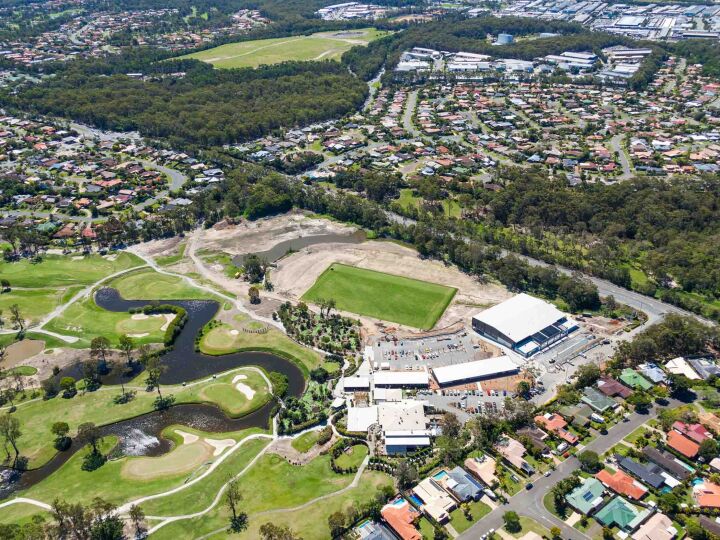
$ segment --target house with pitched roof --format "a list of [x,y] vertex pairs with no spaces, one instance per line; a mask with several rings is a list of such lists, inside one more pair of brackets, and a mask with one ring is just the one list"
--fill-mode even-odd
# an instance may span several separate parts
[[399,497],[384,506],[381,511],[381,516],[400,538],[402,540],[422,540],[422,536],[418,529],[415,527],[415,523],[420,519],[421,515],[408,501],[401,497]]
[[534,420],[536,424],[551,432],[569,444],[573,445],[577,443],[579,439],[578,436],[567,430],[567,423],[561,415],[556,413],[544,413],[546,414],[536,416]]
[[699,448],[699,444],[686,437],[677,431],[671,430],[667,435],[667,445],[674,450],[689,459],[693,459],[698,454]]
[[634,506],[622,497],[616,496],[607,504],[596,513],[594,517],[602,525],[608,527],[618,526],[622,531],[629,532],[633,531],[641,525],[647,518],[651,514],[651,510]]
[[720,508],[720,486],[712,483],[706,480],[702,483],[693,486],[693,497],[699,507],[706,508]]
[[633,393],[630,389],[622,384],[618,381],[609,376],[603,376],[596,383],[598,389],[605,395],[609,397],[613,397],[618,396],[624,399],[628,398]]
[[605,489],[601,482],[594,478],[586,478],[582,484],[566,495],[565,499],[569,505],[577,511],[585,515],[589,515],[603,504],[603,496]]
[[676,431],[699,444],[707,439],[712,438],[712,435],[702,424],[698,423],[689,424],[679,421],[675,421],[671,428]]
[[694,469],[684,464],[672,454],[665,451],[661,451],[656,448],[647,445],[642,451],[646,458],[659,466],[673,477],[681,481],[685,480],[694,473]]
[[620,495],[623,495],[634,500],[641,500],[647,493],[647,488],[623,471],[617,471],[611,474],[608,470],[604,469],[594,476],[604,485]]
[[613,409],[617,406],[617,402],[601,393],[600,391],[592,387],[587,387],[583,389],[583,394],[581,398],[581,401],[587,404],[595,411],[601,414],[608,410]]
[[619,455],[614,455],[616,462],[620,468],[636,477],[646,484],[658,490],[662,486],[667,483],[662,469],[657,465],[651,462],[646,464],[640,463],[628,457],[624,457]]
[[629,368],[625,368],[620,375],[619,379],[624,384],[630,388],[634,389],[647,390],[653,387],[653,384],[633,369]]
[[631,536],[632,540],[672,540],[677,536],[678,532],[677,528],[673,525],[673,521],[667,516],[661,513],[656,513],[647,521]]

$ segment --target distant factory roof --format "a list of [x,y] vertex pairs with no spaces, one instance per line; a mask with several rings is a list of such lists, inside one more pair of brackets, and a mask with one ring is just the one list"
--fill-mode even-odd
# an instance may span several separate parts
[[441,367],[433,368],[433,373],[438,383],[441,385],[449,384],[455,382],[469,380],[477,380],[510,373],[515,373],[519,369],[508,356],[504,355],[499,357],[481,360]]

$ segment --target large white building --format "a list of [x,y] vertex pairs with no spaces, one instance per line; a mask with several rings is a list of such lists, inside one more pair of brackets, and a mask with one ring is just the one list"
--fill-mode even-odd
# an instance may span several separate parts
[[473,316],[472,321],[473,329],[480,334],[517,352],[526,357],[551,346],[578,328],[577,323],[569,318],[552,304],[523,293]]
[[519,370],[518,366],[507,356],[503,356],[464,363],[433,368],[433,374],[439,386],[449,386],[472,383],[482,380],[516,374]]
[[386,453],[391,455],[405,453],[424,447],[430,446],[432,431],[429,427],[429,420],[425,413],[423,402],[409,399],[395,402],[385,402],[367,407],[349,407],[348,412],[347,430],[351,432],[366,432],[374,425],[379,425],[384,439]]

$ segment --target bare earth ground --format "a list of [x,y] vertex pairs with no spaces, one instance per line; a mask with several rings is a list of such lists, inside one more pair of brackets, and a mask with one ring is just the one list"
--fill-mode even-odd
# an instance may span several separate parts
[[337,436],[333,434],[332,438],[328,442],[323,445],[314,445],[307,453],[301,453],[291,446],[292,439],[286,438],[276,439],[268,448],[268,452],[277,454],[286,459],[290,464],[297,465],[304,465],[308,463],[324,452],[328,451],[337,440]]
[[[336,262],[440,284],[457,288],[458,292],[436,327],[441,328],[460,322],[467,324],[472,314],[513,296],[503,287],[496,284],[484,284],[452,267],[437,261],[420,259],[416,251],[388,241],[369,241],[361,244],[345,243],[316,244],[280,259],[269,275],[274,287],[274,292],[261,291],[262,303],[254,307],[245,301],[246,308],[266,316],[278,307],[278,301],[297,301],[312,285],[324,270]],[[185,259],[170,268],[179,273],[198,272],[243,300],[247,298],[248,283],[227,277],[217,265],[204,265],[200,271],[191,260],[195,247],[208,251],[222,252],[232,255],[264,251],[283,241],[306,236],[333,233],[352,233],[355,228],[324,219],[305,216],[298,211],[286,215],[233,225],[222,223],[210,229],[195,231],[196,242],[189,241]],[[143,252],[154,257],[174,253],[177,240],[161,240],[143,244],[138,248]],[[371,334],[386,329],[381,322],[365,317],[360,318]]]
[[300,298],[332,263],[338,262],[366,269],[379,271],[457,288],[458,292],[436,327],[446,327],[458,321],[468,322],[473,313],[500,302],[512,296],[504,287],[494,284],[482,284],[451,266],[445,266],[442,262],[421,259],[414,250],[386,241],[369,241],[361,244],[317,244],[281,259],[272,274],[276,293],[293,300]]

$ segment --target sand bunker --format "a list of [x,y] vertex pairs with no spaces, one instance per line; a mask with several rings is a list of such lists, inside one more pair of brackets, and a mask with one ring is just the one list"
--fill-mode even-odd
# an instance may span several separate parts
[[142,333],[128,334],[128,337],[135,338],[142,338],[147,336],[151,334],[147,333]]
[[161,326],[160,331],[165,331],[168,327],[171,322],[172,322],[176,315],[174,314],[159,314],[159,316],[164,316],[165,318],[165,323]]
[[131,318],[133,320],[145,320],[149,318],[150,317],[146,314],[142,313],[135,313],[137,314],[133,314]]
[[240,391],[248,400],[252,400],[255,394],[255,390],[243,383],[238,381],[242,380],[247,379],[247,375],[236,375],[233,379],[232,383],[238,391]]
[[183,444],[191,444],[198,441],[199,437],[196,435],[179,430],[175,430],[175,433],[179,435],[183,438]]
[[229,332],[229,333],[234,336],[238,335],[239,333],[239,331],[234,329]]
[[32,357],[42,352],[45,346],[45,342],[41,340],[36,340],[26,339],[24,340],[13,343],[7,347],[6,351],[7,355],[2,366],[4,368],[17,366],[21,362]]
[[226,439],[220,440],[205,438],[204,442],[208,444],[214,448],[213,456],[217,456],[227,449],[235,445],[235,440],[231,439]]

